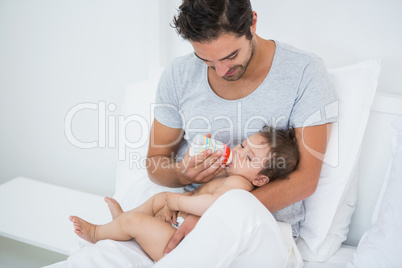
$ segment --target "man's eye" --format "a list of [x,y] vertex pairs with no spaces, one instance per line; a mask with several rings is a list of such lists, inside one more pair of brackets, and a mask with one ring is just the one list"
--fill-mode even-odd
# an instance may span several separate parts
[[229,58],[227,59],[231,61],[232,61],[236,58],[238,54],[234,55],[233,57]]

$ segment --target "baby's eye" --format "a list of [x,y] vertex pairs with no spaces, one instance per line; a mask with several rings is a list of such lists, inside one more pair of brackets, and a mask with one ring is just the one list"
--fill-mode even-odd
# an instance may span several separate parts
[[[251,161],[251,159],[249,155],[248,154],[246,155],[248,160]],[[244,148],[243,144],[240,144],[241,147]]]

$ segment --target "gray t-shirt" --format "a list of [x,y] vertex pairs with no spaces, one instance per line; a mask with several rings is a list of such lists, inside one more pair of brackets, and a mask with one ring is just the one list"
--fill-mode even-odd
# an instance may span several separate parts
[[[162,124],[172,128],[179,128],[185,130],[184,141],[180,147],[178,154],[178,161],[186,153],[190,139],[199,133],[204,134],[211,133],[213,138],[223,142],[232,147],[238,144],[251,135],[261,130],[264,124],[277,128],[286,128],[318,125],[336,121],[336,109],[333,104],[336,100],[335,96],[329,82],[326,69],[321,59],[314,55],[305,52],[286,44],[275,41],[276,48],[271,68],[267,76],[258,88],[250,94],[243,98],[235,100],[227,100],[220,97],[212,90],[208,82],[206,65],[192,53],[174,60],[165,70],[161,77],[157,91],[155,113],[155,119]],[[304,217],[304,207],[300,202],[274,214],[278,220],[290,223],[294,230],[294,235],[297,236],[298,224]]]

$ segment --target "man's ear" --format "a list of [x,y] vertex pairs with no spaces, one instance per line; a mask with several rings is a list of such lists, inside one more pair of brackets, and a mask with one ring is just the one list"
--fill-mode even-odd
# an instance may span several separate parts
[[258,175],[258,178],[257,178],[253,180],[253,185],[257,187],[260,187],[268,183],[269,181],[269,177],[264,175]]
[[258,14],[254,11],[252,12],[253,14],[253,22],[251,26],[250,27],[251,35],[252,33],[253,37],[256,31],[257,15]]

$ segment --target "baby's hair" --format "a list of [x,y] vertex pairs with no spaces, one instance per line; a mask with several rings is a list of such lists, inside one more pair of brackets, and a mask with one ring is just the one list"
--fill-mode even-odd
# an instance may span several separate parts
[[284,179],[288,177],[286,176],[296,169],[299,162],[299,151],[295,134],[294,128],[288,129],[278,129],[265,125],[259,133],[267,142],[270,150],[268,158],[265,162],[263,168],[259,174],[261,174],[269,177],[270,182],[277,179]]

